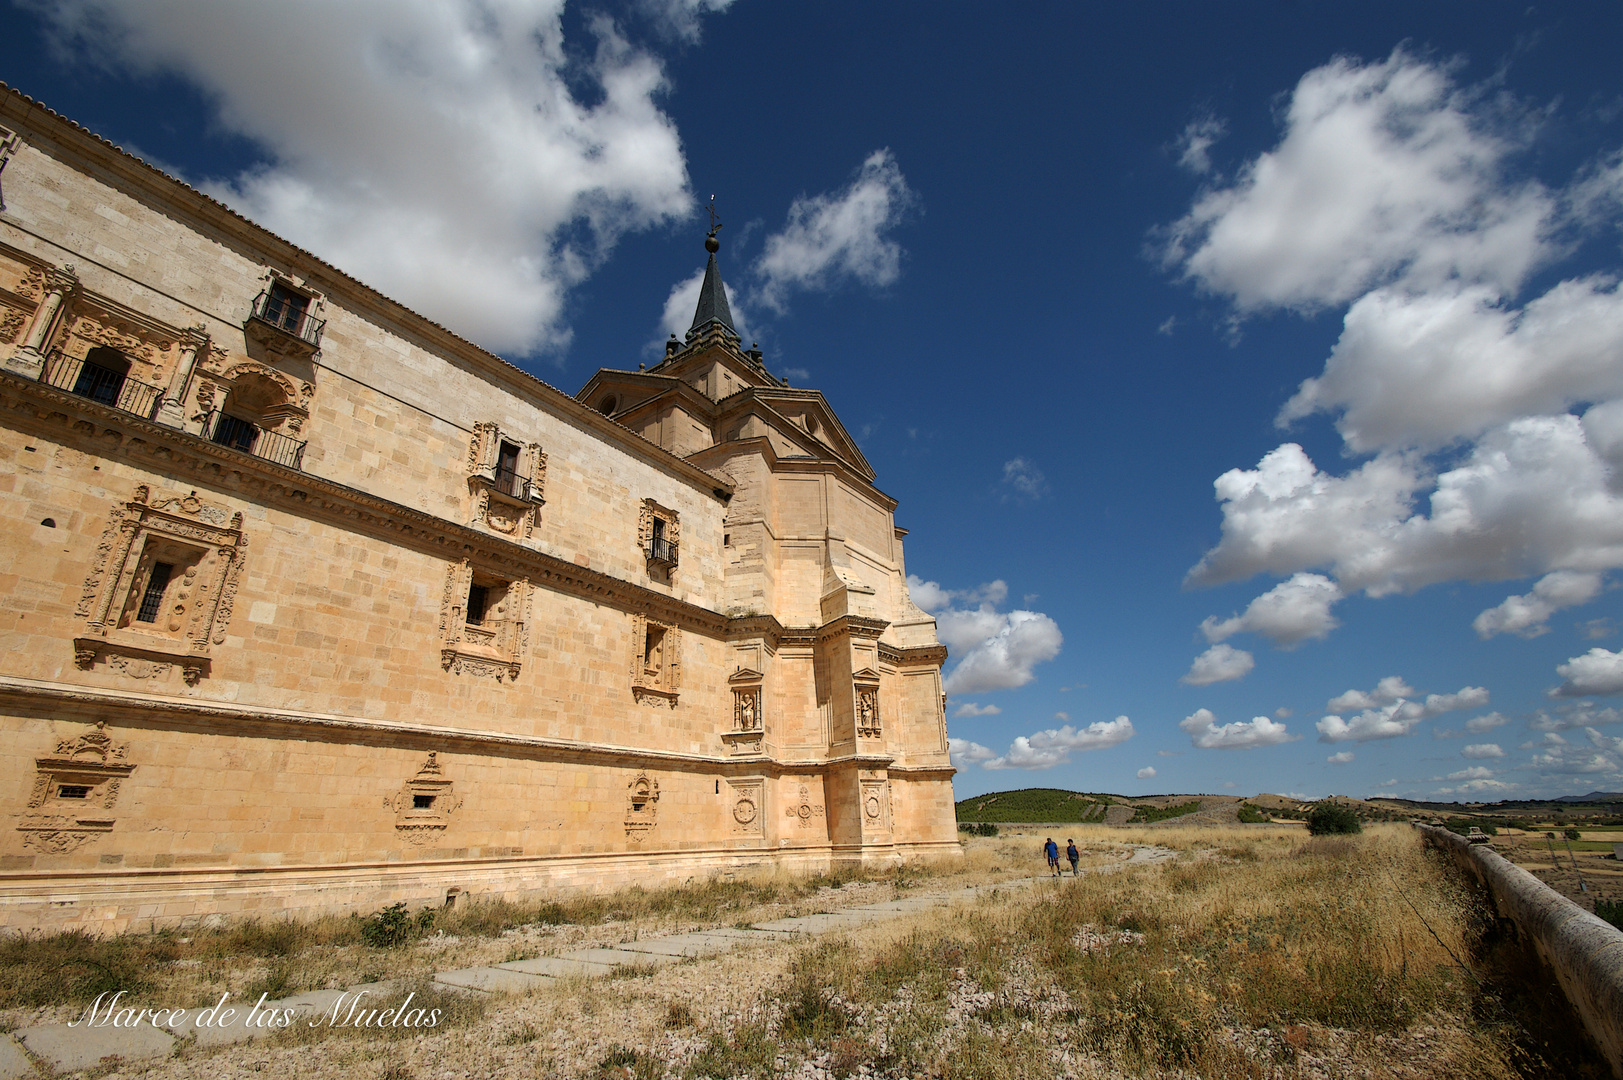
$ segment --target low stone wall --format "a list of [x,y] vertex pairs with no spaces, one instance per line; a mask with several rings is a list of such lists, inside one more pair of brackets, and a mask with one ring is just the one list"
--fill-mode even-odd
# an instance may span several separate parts
[[1465,838],[1440,827],[1419,826],[1428,845],[1450,853],[1458,864],[1486,886],[1498,916],[1511,921],[1524,941],[1529,942],[1556,977],[1565,994],[1609,1062],[1615,1076],[1623,1078],[1623,932],[1552,890],[1526,871],[1508,861],[1485,844],[1472,845]]

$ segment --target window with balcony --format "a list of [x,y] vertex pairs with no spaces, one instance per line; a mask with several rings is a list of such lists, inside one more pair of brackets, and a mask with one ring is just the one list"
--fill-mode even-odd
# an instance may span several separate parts
[[525,443],[505,433],[495,423],[477,423],[471,435],[468,460],[469,514],[472,523],[517,540],[529,539],[539,522],[546,474],[546,456],[537,443]]
[[679,558],[679,517],[676,511],[664,507],[651,499],[644,499],[639,516],[639,542],[647,562],[650,576],[665,583],[671,583]]
[[[202,434],[217,444],[292,468],[302,468],[302,459],[307,443],[288,433],[299,431],[308,411],[294,401],[294,384],[279,372],[258,364],[238,366],[228,387],[209,386],[199,394],[199,404],[208,410],[202,416]],[[225,401],[216,407],[216,396],[223,388]]]
[[268,288],[256,296],[244,328],[248,336],[271,352],[283,355],[310,356],[319,349],[324,320],[315,318],[314,312],[319,305],[319,297],[274,275]]
[[109,346],[96,346],[81,358],[59,351],[53,352],[41,373],[41,380],[51,386],[116,409],[150,419],[159,404],[162,388],[136,380],[130,376],[131,362],[120,350]]

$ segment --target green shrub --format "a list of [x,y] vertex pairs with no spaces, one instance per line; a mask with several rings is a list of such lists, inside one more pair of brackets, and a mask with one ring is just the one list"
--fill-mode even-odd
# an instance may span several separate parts
[[388,948],[407,943],[421,937],[433,923],[436,913],[433,908],[425,908],[415,916],[409,914],[406,903],[401,901],[366,917],[362,922],[361,933],[363,940],[369,945],[380,948]]
[[1151,823],[1183,816],[1198,811],[1201,803],[1197,800],[1165,807],[1138,806],[1128,824],[1138,824]]
[[1238,819],[1240,823],[1252,824],[1259,823],[1266,823],[1271,819],[1251,803],[1243,803],[1238,810]]
[[1361,832],[1361,824],[1357,816],[1351,808],[1326,802],[1315,805],[1307,816],[1307,827],[1310,835],[1355,834]]
[[1581,832],[1576,828],[1569,827],[1565,829],[1563,834],[1565,838],[1570,841],[1575,841],[1581,839]]
[[1595,903],[1594,914],[1623,931],[1623,901],[1613,901],[1598,899]]

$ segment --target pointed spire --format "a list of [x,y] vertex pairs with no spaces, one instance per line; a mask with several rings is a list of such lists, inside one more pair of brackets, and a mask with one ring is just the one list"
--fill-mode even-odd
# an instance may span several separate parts
[[722,225],[715,221],[712,204],[712,226],[705,239],[705,247],[709,255],[693,322],[686,336],[691,339],[712,323],[719,323],[732,336],[737,337],[717,262],[716,255],[720,245],[716,234]]

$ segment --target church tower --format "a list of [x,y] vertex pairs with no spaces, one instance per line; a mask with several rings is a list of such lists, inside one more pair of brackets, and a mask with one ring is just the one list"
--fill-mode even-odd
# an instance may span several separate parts
[[905,582],[903,531],[894,524],[896,501],[874,485],[875,472],[819,390],[794,388],[767,370],[759,347],[742,348],[719,269],[717,225],[706,235],[707,264],[692,324],[680,342],[672,334],[661,361],[646,371],[600,369],[576,395],[580,401],[734,487],[721,527],[732,712],[719,733],[737,775],[727,780],[741,791],[759,792],[767,823],[763,846],[826,853],[836,861],[883,861],[911,853],[945,849],[956,837],[940,671],[947,653],[936,637],[934,619],[911,603]]

